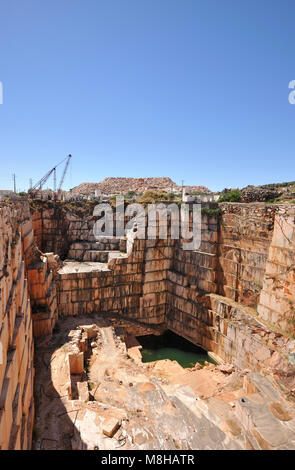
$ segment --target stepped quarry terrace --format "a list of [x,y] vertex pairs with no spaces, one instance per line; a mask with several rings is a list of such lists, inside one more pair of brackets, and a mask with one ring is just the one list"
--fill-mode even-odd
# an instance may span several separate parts
[[[77,211],[74,204],[58,201],[29,200],[21,198],[0,203],[0,284],[1,294],[0,339],[2,347],[2,363],[0,367],[0,449],[65,449],[136,450],[295,449],[295,206],[291,204],[241,203],[221,203],[219,212],[202,211],[200,223],[201,243],[197,250],[184,250],[181,240],[171,238],[169,229],[167,238],[155,238],[138,238],[128,230],[120,237],[95,237],[94,226],[98,218],[93,215],[94,202],[80,203]],[[144,338],[165,336],[170,338],[167,347],[179,348],[176,336],[200,351],[200,361],[183,365],[169,357],[148,361],[144,357]]]

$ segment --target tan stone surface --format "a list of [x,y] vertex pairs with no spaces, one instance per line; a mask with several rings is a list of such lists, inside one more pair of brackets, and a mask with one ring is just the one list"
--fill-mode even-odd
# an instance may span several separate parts
[[[46,429],[46,436],[58,440],[59,448],[92,449],[97,446],[101,449],[179,449],[196,448],[201,449],[292,448],[293,444],[291,428],[295,417],[295,411],[266,378],[244,371],[229,371],[225,364],[226,374],[212,364],[200,369],[184,369],[178,364],[168,360],[147,364],[136,363],[126,356],[126,350],[114,332],[121,327],[123,320],[118,317],[94,315],[90,317],[65,319],[57,336],[53,336],[53,344],[50,354],[46,346],[47,358],[50,362],[50,370],[45,370],[40,360],[37,369],[37,389],[47,382],[47,388],[41,391],[41,399],[37,411],[36,424],[40,430],[40,437],[33,443],[37,449],[42,436]],[[63,397],[68,375],[63,366],[68,349],[74,346],[76,339],[73,333],[78,325],[92,325],[94,320],[98,327],[97,346],[90,359],[88,383],[89,393],[94,401],[85,402],[81,396],[75,399]],[[245,377],[256,388],[245,390]],[[74,423],[74,438],[67,440],[64,435],[71,432]],[[53,390],[60,395],[61,400],[51,400]],[[53,416],[62,416],[57,424]],[[271,425],[276,432],[271,432],[266,428]],[[38,357],[43,349],[41,344]],[[250,421],[246,419],[250,412]]]
[[109,437],[113,437],[113,436],[117,431],[119,429],[120,423],[117,419],[113,418],[109,418],[104,420],[102,428],[104,434]]

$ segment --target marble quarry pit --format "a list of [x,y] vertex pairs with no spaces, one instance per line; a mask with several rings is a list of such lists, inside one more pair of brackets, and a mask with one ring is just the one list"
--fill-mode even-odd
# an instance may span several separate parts
[[[119,237],[95,239],[93,230],[95,219],[90,202],[78,210],[69,203],[58,201],[17,200],[0,203],[0,449],[102,449],[122,450],[165,449],[264,449],[295,449],[295,206],[286,204],[244,203],[221,203],[221,215],[202,214],[200,248],[194,251],[182,250],[181,241],[172,239],[133,239]],[[178,362],[167,359],[142,363],[139,338],[148,335],[159,335],[168,330],[209,352],[215,363],[196,364],[190,368],[183,368]]]

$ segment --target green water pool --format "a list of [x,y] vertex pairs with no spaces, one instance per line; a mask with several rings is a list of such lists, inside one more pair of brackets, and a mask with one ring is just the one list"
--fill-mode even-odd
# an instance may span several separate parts
[[215,363],[205,350],[192,344],[190,342],[170,331],[167,331],[161,336],[152,335],[137,337],[138,342],[142,345],[141,353],[142,355],[142,361],[145,363],[165,359],[176,360],[182,367],[187,368],[193,367],[198,362],[203,365],[205,361]]

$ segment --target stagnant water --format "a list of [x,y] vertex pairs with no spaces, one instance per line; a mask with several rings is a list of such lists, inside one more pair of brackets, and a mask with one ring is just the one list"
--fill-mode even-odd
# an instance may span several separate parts
[[170,331],[166,331],[162,336],[150,335],[137,337],[138,342],[142,345],[141,353],[142,355],[142,363],[151,362],[164,359],[176,360],[182,367],[187,368],[193,367],[198,362],[203,365],[205,361],[215,363],[205,350],[194,345],[185,339]]

